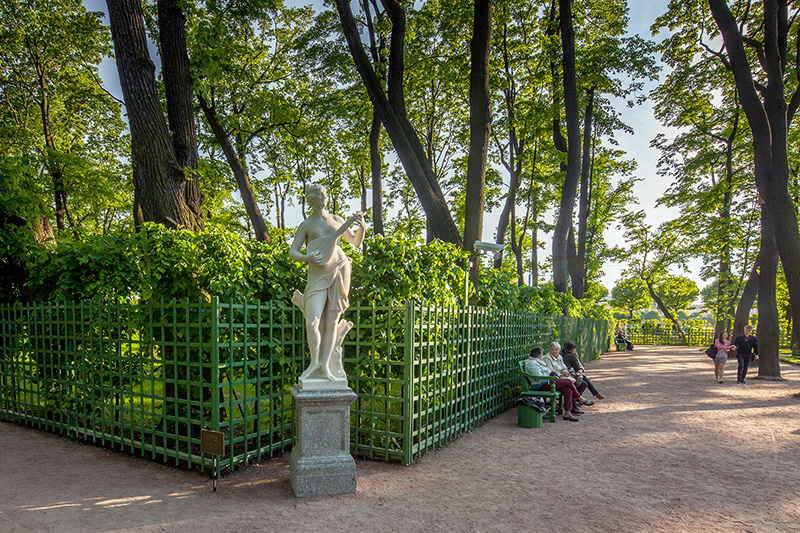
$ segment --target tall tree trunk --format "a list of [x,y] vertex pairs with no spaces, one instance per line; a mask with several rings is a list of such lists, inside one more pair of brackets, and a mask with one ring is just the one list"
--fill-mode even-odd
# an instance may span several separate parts
[[740,113],[738,104],[731,133],[725,141],[725,172],[723,202],[720,214],[721,220],[725,227],[724,240],[720,254],[718,274],[717,301],[715,336],[726,330],[730,323],[729,304],[734,285],[731,272],[731,236],[730,232],[731,220],[731,209],[733,182],[733,144],[737,135]]
[[[3,209],[0,213],[0,227],[11,229],[26,233],[26,227],[30,228],[31,236],[35,242],[46,247],[54,243],[54,233],[50,220],[45,216],[37,217],[27,220],[18,214]],[[11,253],[6,255],[4,262],[4,274],[6,278],[10,278],[19,291],[19,298],[23,303],[32,302],[35,298],[35,291],[31,290],[29,284],[30,272],[26,265],[26,258],[20,254]],[[43,212],[45,207],[39,204],[39,211]]]
[[511,227],[512,237],[512,250],[514,254],[516,266],[518,287],[524,286],[524,269],[522,252],[524,243],[531,218],[531,212],[530,193],[522,228],[518,236],[516,226],[516,207],[511,215],[512,219]]
[[538,286],[539,276],[538,253],[538,226],[539,210],[538,206],[533,207],[531,231],[531,280],[530,284],[535,287]]
[[[504,206],[499,218],[496,237],[496,244],[505,244],[505,236],[508,230],[509,223],[514,224],[513,219],[513,214],[516,204],[517,192],[519,188],[519,178],[521,170],[517,164],[509,170],[509,188]],[[494,268],[498,270],[502,269],[503,256],[502,251],[495,254],[494,264]],[[515,238],[512,230],[512,240]]]
[[538,253],[539,243],[538,238],[540,209],[539,205],[538,190],[536,195],[533,194],[534,190],[534,177],[535,171],[536,149],[534,152],[534,163],[531,170],[531,190],[529,191],[528,200],[531,212],[531,275],[530,286],[538,287],[539,276]]
[[[759,84],[761,91],[757,90],[739,27],[725,0],[709,0],[709,6],[723,38],[730,68],[734,75],[739,99],[751,129],[754,158],[754,172],[757,189],[764,202],[762,209],[762,240],[764,236],[763,221],[768,221],[773,228],[776,245],[783,265],[791,302],[800,301],[800,239],[795,205],[788,191],[789,172],[787,142],[789,126],[800,103],[800,92],[796,88],[788,106],[785,97],[784,73],[789,26],[786,0],[764,1],[762,55],[760,62],[766,76]],[[759,344],[778,346],[778,327],[762,323],[773,316],[759,318]],[[768,263],[769,257],[760,257],[762,264]],[[759,293],[759,300],[773,297]],[[773,339],[765,339],[766,333],[777,336]]]
[[155,68],[148,51],[141,4],[135,0],[107,0],[110,23],[121,86],[128,116],[132,144],[131,157],[136,198],[143,220],[156,222],[173,228],[182,227],[192,230],[202,227],[202,219],[198,219],[194,210],[187,203],[186,185],[187,181],[177,160],[156,89]]
[[731,335],[732,339],[744,333],[744,327],[749,324],[749,318],[751,310],[758,294],[759,281],[760,259],[761,255],[760,252],[753,265],[743,290],[736,309]]
[[66,230],[65,217],[67,198],[63,176],[63,170],[59,164],[49,159],[55,155],[56,147],[51,127],[50,108],[49,99],[47,90],[48,86],[46,75],[40,68],[37,61],[39,93],[40,91],[40,96],[39,100],[43,131],[46,146],[48,153],[48,161],[47,166],[53,185],[55,210],[56,226],[59,231]]
[[572,225],[572,219],[580,174],[580,133],[576,79],[574,29],[572,21],[571,0],[559,0],[559,12],[562,49],[563,79],[568,151],[567,168],[559,206],[559,211],[553,235],[553,275],[554,289],[558,292],[567,293],[568,288],[567,250],[569,233]]
[[577,275],[572,277],[572,293],[575,298],[584,299],[587,281],[585,276],[588,222],[590,214],[590,172],[592,164],[591,149],[592,145],[593,113],[593,106],[595,90],[592,86],[587,92],[588,101],[585,110],[581,169],[580,178],[579,222],[576,263],[575,271]]
[[258,241],[271,242],[269,232],[259,207],[250,181],[243,164],[239,158],[228,135],[216,114],[214,108],[210,106],[203,96],[198,93],[197,97],[201,108],[217,141],[220,145],[232,170],[238,186],[241,197],[255,236]]
[[[369,138],[371,174],[372,204],[372,224],[374,235],[384,235],[384,220],[382,198],[382,166],[381,143],[381,132],[383,125],[377,107],[373,106],[373,114]],[[383,34],[377,35],[370,8],[370,0],[362,0],[362,7],[365,13],[370,44],[370,51],[374,65],[380,63],[385,66],[386,60],[384,55],[386,44]],[[383,21],[383,13],[378,10],[375,0],[372,0],[376,13],[376,17],[379,24]],[[379,80],[383,86],[383,77],[382,73],[378,75]]]
[[773,229],[774,221],[770,210],[762,208],[761,250],[759,254],[760,264],[760,270],[758,280],[758,323],[757,334],[759,349],[759,377],[774,378],[780,378],[779,341],[780,336],[776,292],[776,285],[778,266],[778,251],[775,236]]
[[575,238],[574,227],[570,224],[567,243],[567,267],[569,274],[570,280],[581,279],[583,271],[580,266],[577,254],[577,248]]
[[382,160],[380,148],[380,140],[382,125],[380,118],[376,109],[373,109],[373,116],[369,139],[371,175],[373,232],[377,235],[384,235],[384,230],[382,195]]
[[[481,239],[483,227],[483,216],[485,204],[485,175],[491,124],[491,118],[489,82],[489,69],[491,45],[492,11],[492,0],[475,0],[473,32],[470,44],[470,56],[471,60],[469,98],[470,108],[470,142],[467,167],[465,205],[464,249],[474,253],[474,242]],[[470,274],[471,282],[477,286],[481,261],[474,261]]]
[[374,107],[378,108],[388,134],[426,214],[428,225],[434,236],[460,246],[463,242],[450,212],[446,200],[418,137],[406,115],[403,93],[403,63],[405,24],[405,13],[397,0],[382,0],[392,22],[392,30],[389,61],[388,96],[385,92],[361,43],[359,31],[352,14],[348,0],[335,0],[343,31],[357,70],[360,75]]
[[[508,157],[503,159],[503,164],[509,174],[509,180],[508,191],[504,207],[499,218],[496,237],[496,243],[505,244],[505,235],[507,231],[510,218],[512,226],[512,243],[516,243],[516,237],[513,220],[522,170],[523,154],[525,147],[525,142],[518,139],[515,108],[516,102],[516,85],[510,63],[507,39],[507,25],[503,26],[503,52],[504,70],[508,85],[503,91],[508,125]],[[499,253],[495,254],[494,268],[498,270],[502,269],[503,255],[502,249]],[[515,250],[519,269],[520,257]]]
[[518,241],[516,224],[517,224],[515,212],[511,213],[511,221],[510,225],[511,233],[511,248],[515,258],[515,262],[518,288],[524,285],[524,274],[522,262],[522,246],[527,228],[525,228],[524,226]]
[[185,26],[186,20],[176,0],[159,0],[157,5],[162,67],[162,76],[164,81],[169,127],[172,134],[172,142],[178,165],[184,170],[186,179],[185,190],[185,201],[194,214],[198,226],[202,227],[204,223],[204,213],[202,209],[203,198],[199,185],[198,162],[199,158],[197,144],[193,100],[193,89],[189,66],[189,60],[186,45]]

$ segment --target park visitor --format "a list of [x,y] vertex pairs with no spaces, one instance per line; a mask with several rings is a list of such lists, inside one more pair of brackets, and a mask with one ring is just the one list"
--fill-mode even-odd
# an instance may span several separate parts
[[581,362],[576,350],[577,346],[573,341],[566,341],[564,344],[564,351],[562,358],[565,364],[570,371],[571,375],[576,379],[575,384],[581,395],[587,387],[595,398],[602,400],[605,397],[599,393],[591,381],[585,374],[585,369]]
[[[564,377],[561,377],[555,381],[556,390],[560,392],[564,399],[564,410],[563,419],[571,421],[579,421],[579,418],[573,414],[573,400],[577,400],[580,405],[589,405],[593,402],[582,397],[571,380]],[[542,358],[542,349],[539,347],[534,347],[530,352],[528,361],[525,364],[525,372],[538,376],[547,376],[551,374]],[[544,382],[530,384],[532,390],[545,390],[549,388],[549,381],[542,381]]]
[[756,337],[752,333],[754,328],[750,325],[744,327],[744,334],[737,336],[733,343],[736,348],[738,364],[737,373],[737,383],[741,384],[745,384],[745,379],[751,360],[758,359],[758,347]]
[[723,330],[715,341],[715,347],[718,349],[713,361],[714,363],[715,378],[719,383],[723,383],[723,378],[724,368],[728,358],[728,353],[735,347],[730,344],[728,338],[728,333]]
[[[561,348],[561,344],[554,340],[550,345],[548,354],[544,355],[543,360],[551,375],[565,378],[571,381],[575,385],[580,396],[587,386],[581,382],[579,388],[576,378],[571,374],[569,369],[564,362],[562,357],[559,352]],[[572,409],[574,414],[584,414],[580,408],[576,397]],[[592,405],[594,400],[590,400],[592,401],[586,405]]]
[[626,330],[624,326],[619,328],[619,325],[616,329],[615,338],[616,343],[625,343],[627,351],[633,351],[634,347],[631,341],[628,340]]

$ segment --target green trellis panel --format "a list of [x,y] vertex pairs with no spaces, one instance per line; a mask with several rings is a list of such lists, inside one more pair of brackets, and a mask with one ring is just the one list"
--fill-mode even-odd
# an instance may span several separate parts
[[532,347],[539,345],[546,349],[551,341],[576,340],[583,360],[596,357],[608,347],[608,322],[564,317],[547,317],[501,309],[448,307],[409,302],[407,313],[408,320],[407,351],[413,356],[407,363],[409,417],[404,421],[411,426],[406,429],[403,462],[408,464],[421,455],[456,438],[473,427],[498,414],[512,405],[518,394],[518,360],[525,358]]
[[[307,363],[304,317],[296,307],[274,302],[221,302],[214,297],[211,301],[59,302],[28,304],[0,304],[0,418],[29,425],[186,467],[210,468],[211,458],[200,453],[200,431],[205,428],[224,433],[226,451],[217,468],[228,469],[289,450],[294,440],[294,407],[290,390]],[[518,393],[516,361],[526,356],[532,345],[547,346],[551,340],[577,340],[584,359],[594,357],[608,347],[608,323],[473,307],[440,306],[410,301],[400,306],[352,305],[344,317],[355,324],[344,343],[343,357],[350,384],[357,395],[351,415],[351,451],[358,456],[409,464],[423,454],[450,441],[509,407]]]

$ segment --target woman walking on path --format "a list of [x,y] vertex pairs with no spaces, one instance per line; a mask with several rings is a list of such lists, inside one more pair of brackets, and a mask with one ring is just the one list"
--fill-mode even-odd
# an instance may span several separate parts
[[724,368],[728,358],[728,354],[733,348],[728,339],[728,333],[723,331],[719,335],[715,341],[715,345],[717,349],[717,352],[714,358],[714,364],[715,378],[719,383],[723,383],[723,378]]
[[736,348],[737,352],[738,367],[737,372],[737,383],[741,384],[745,384],[745,379],[751,360],[758,359],[758,347],[756,337],[752,335],[753,327],[747,324],[744,329],[744,334],[737,337],[733,343]]

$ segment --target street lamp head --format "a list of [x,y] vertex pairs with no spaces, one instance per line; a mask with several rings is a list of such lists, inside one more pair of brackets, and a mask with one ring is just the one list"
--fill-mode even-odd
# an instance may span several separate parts
[[482,241],[474,241],[474,248],[476,252],[487,251],[495,253],[501,252],[506,246],[503,244],[494,243]]

